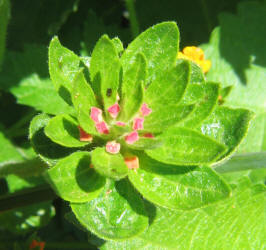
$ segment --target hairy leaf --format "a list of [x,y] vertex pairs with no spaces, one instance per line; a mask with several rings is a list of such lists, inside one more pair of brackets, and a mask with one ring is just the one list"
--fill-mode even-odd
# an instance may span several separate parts
[[49,47],[49,68],[50,76],[55,87],[61,97],[69,104],[71,104],[71,98],[70,94],[72,91],[73,86],[72,82],[75,78],[76,74],[79,70],[80,58],[71,51],[61,45],[61,44],[57,37],[54,37],[51,41]]
[[148,219],[145,211],[143,202],[140,196],[126,179],[117,182],[111,181],[109,178],[104,190],[100,195],[100,196],[89,202],[80,204],[72,203],[71,207],[74,213],[81,224],[98,236],[105,239],[123,240],[135,236],[145,230],[148,225]]
[[216,108],[209,118],[200,126],[199,130],[204,134],[227,146],[228,150],[227,149],[226,154],[221,157],[220,160],[229,155],[234,151],[241,142],[246,135],[250,121],[253,116],[252,112],[244,109],[231,109],[227,107],[221,106]]
[[226,148],[225,146],[195,131],[184,128],[179,127],[175,128],[171,128],[162,133],[163,134],[158,135],[158,139],[164,143],[161,147],[151,150],[144,151],[152,158],[158,161],[171,164],[180,165],[198,165],[212,162],[218,159],[225,152]]
[[124,74],[123,77],[122,87],[121,108],[121,113],[119,116],[119,120],[126,121],[130,120],[139,110],[142,104],[144,96],[144,88],[147,71],[146,66],[147,62],[143,54],[137,54],[134,65],[133,63]]
[[61,160],[52,168],[48,170],[46,175],[47,179],[52,186],[56,193],[65,200],[73,202],[86,202],[91,200],[97,197],[102,190],[105,183],[105,179],[96,173],[94,169],[89,166],[91,161],[89,152],[76,152]]
[[190,65],[188,62],[184,61],[173,68],[164,74],[157,77],[157,79],[151,83],[145,93],[145,97],[144,102],[153,110],[149,116],[145,117],[145,121],[144,125],[146,130],[153,132],[159,132],[164,130],[170,126],[180,121],[182,114],[179,114],[183,111],[177,107],[177,103],[179,102],[183,95],[189,81],[190,69]]
[[35,151],[47,164],[51,166],[55,164],[58,160],[67,156],[75,150],[77,149],[75,148],[67,148],[59,145],[50,140],[45,134],[44,131],[45,126],[47,125],[50,119],[49,115],[44,114],[40,114],[40,115],[35,116],[31,122],[29,132],[29,137],[31,141],[33,147]]
[[0,87],[12,93],[16,97],[19,104],[27,105],[32,107],[39,111],[51,114],[73,113],[73,108],[63,101],[56,91],[49,77],[47,66],[47,49],[45,46],[35,45],[27,45],[22,52],[12,51],[6,51],[5,62],[3,65],[3,70],[0,75]]
[[[105,109],[107,110],[109,106],[113,105],[116,101],[117,97],[117,93],[119,85],[120,70],[121,68],[118,55],[116,48],[112,42],[107,35],[103,35],[99,40],[95,46],[92,55],[90,65],[90,76],[92,84],[92,87],[97,98],[102,98],[103,104]],[[111,89],[111,95],[107,94],[107,89]]]
[[129,179],[139,192],[148,200],[160,206],[172,209],[184,210],[202,207],[228,197],[230,193],[230,189],[224,181],[209,167],[176,167],[172,165],[167,165],[153,160],[144,154],[139,155],[140,168],[135,171],[129,171]]
[[219,92],[219,86],[218,84],[207,82],[209,83],[194,84],[190,84],[187,89],[184,103],[188,104],[193,100],[195,100],[195,106],[196,106],[193,113],[191,113],[189,117],[185,120],[184,121],[181,126],[189,127],[192,128],[197,126],[211,114],[217,103]]
[[102,249],[137,249],[138,247],[152,250],[153,249],[211,249],[243,249],[247,248],[254,249],[262,249],[264,245],[264,222],[265,196],[265,188],[261,185],[255,185],[251,186],[250,182],[243,179],[234,190],[233,194],[230,198],[204,208],[196,209],[189,211],[174,211],[159,207],[155,207],[149,204],[149,213],[152,217],[153,222],[147,230],[139,236],[127,241],[109,241],[100,248]]
[[122,56],[122,66],[125,73],[134,61],[134,57],[139,53],[143,53],[147,60],[147,83],[154,81],[158,77],[162,77],[162,72],[164,76],[164,72],[173,67],[175,63],[178,50],[179,40],[179,32],[175,22],[165,22],[154,26],[148,29],[139,35],[135,40],[130,43],[128,47],[124,52]]
[[78,126],[79,125],[77,121],[75,119],[68,115],[59,115],[49,120],[49,121],[47,125],[44,130],[46,135],[47,136],[53,141],[63,146],[68,147],[80,147],[84,146],[90,142],[88,142],[80,141],[80,134]]
[[106,152],[105,148],[96,148],[92,153],[92,162],[93,166],[97,172],[106,177],[111,178],[118,180],[126,176],[128,172],[128,169],[121,154],[111,154]]

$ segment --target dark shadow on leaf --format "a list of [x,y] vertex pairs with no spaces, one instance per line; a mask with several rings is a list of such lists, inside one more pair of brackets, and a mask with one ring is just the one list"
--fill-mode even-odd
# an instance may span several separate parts
[[73,106],[72,102],[71,95],[68,89],[67,89],[63,86],[61,85],[59,88],[58,92],[61,97],[62,97],[65,102],[71,106]]
[[163,175],[183,175],[194,170],[194,169],[198,167],[188,166],[179,166],[168,164],[162,163],[155,160],[143,153],[140,153],[141,157],[139,157],[140,164],[140,168],[145,170],[146,171],[154,174]]
[[92,88],[95,94],[96,99],[99,105],[103,108],[103,103],[102,101],[100,88],[101,84],[101,77],[100,72],[97,72],[97,73],[93,79],[92,82],[93,82],[92,84]]
[[117,191],[122,197],[126,199],[132,209],[133,210],[138,214],[142,215],[147,216],[147,214],[145,210],[142,197],[140,195],[135,189],[132,185],[127,178],[122,179],[122,180],[115,182],[115,187]]
[[90,168],[91,160],[90,161],[90,156],[86,155],[81,158],[76,169],[75,176],[77,182],[79,186],[83,191],[88,192],[92,192],[96,190],[97,190],[105,185],[105,178],[101,176],[92,168]]
[[44,132],[44,128],[41,128],[35,132],[32,138],[32,140],[33,146],[36,152],[41,155],[50,159],[59,159],[67,156],[76,150],[78,149],[76,148],[67,148],[59,145],[53,142],[46,136]]
[[68,133],[71,136],[76,139],[79,139],[79,130],[76,124],[75,124],[64,118],[63,119],[63,124],[64,128]]
[[265,45],[266,29],[265,31],[266,23],[266,4],[264,4],[253,2],[239,3],[238,10],[238,15],[224,14],[220,16],[220,51],[221,55],[233,68],[243,85],[247,84],[246,70],[250,68],[251,64],[252,63],[266,68],[266,49]]
[[150,226],[153,222],[156,216],[156,206],[150,202],[146,200],[144,200],[144,205],[146,210],[149,217],[149,224]]

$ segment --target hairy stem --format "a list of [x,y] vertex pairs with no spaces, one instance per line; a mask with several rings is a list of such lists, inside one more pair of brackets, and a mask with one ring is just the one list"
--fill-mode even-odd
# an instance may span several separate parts
[[38,203],[55,199],[57,197],[53,190],[47,185],[43,186],[25,189],[23,191],[19,191],[14,193],[2,196],[0,196],[0,213],[8,211],[14,209]]

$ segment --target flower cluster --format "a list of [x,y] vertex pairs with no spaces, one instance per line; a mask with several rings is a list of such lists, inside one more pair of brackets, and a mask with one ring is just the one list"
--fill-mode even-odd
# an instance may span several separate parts
[[206,73],[210,70],[211,65],[211,61],[204,58],[204,53],[202,49],[198,47],[192,46],[188,46],[184,48],[182,52],[178,52],[178,59],[184,59],[191,60],[197,64],[201,67],[203,72]]
[[[110,123],[106,122],[103,117],[103,111],[99,108],[95,107],[91,107],[90,116],[94,123],[95,127],[99,134],[106,135],[110,134],[110,127],[114,124],[120,127],[124,127],[128,125],[125,122],[117,120],[113,121],[119,116],[120,108],[119,103],[115,103],[115,104],[111,106],[107,109],[110,117],[113,119]],[[131,126],[131,132],[120,135],[124,139],[127,144],[133,144],[140,139],[138,130],[144,130],[144,123],[145,117],[149,115],[152,111],[145,102],[141,107],[138,115],[134,118],[132,122],[129,122]],[[118,154],[121,148],[121,144],[115,140],[107,141],[105,148],[107,153],[114,154]],[[129,169],[133,169],[138,168],[139,165],[137,156],[131,157],[125,157],[125,162]],[[91,142],[93,139],[92,135],[86,133],[79,125],[80,137],[80,141],[86,141]],[[147,138],[154,138],[154,135],[151,133],[145,133],[140,136]]]

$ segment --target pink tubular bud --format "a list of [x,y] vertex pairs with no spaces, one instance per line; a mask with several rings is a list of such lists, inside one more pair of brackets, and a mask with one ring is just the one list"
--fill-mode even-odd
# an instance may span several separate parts
[[115,104],[109,107],[108,110],[109,113],[112,118],[116,118],[117,117],[120,110],[120,107],[118,103],[115,103]]
[[142,130],[143,128],[144,118],[135,118],[133,124],[133,130]]
[[106,146],[106,150],[108,153],[115,154],[119,153],[120,149],[120,144],[115,141],[109,141],[111,142],[107,142]]
[[128,157],[124,159],[125,163],[129,169],[135,169],[139,168],[139,161],[138,157],[134,156],[132,157]]
[[141,107],[141,112],[143,116],[148,116],[152,111],[148,106],[146,103],[143,103]]
[[118,121],[116,123],[117,126],[126,126],[126,124],[124,122]]
[[146,133],[142,135],[144,136],[142,137],[149,138],[154,138],[153,134],[151,133]]
[[98,123],[102,121],[103,120],[102,115],[102,110],[96,107],[91,107],[91,111],[90,116],[92,120],[96,123]]
[[132,144],[138,140],[139,140],[139,136],[137,131],[134,131],[132,132],[126,136],[125,135],[125,140],[128,144]]
[[95,124],[97,131],[101,134],[109,134],[109,130],[106,123],[103,121],[102,122],[96,123],[96,126]]
[[80,136],[80,141],[84,141],[91,142],[93,138],[92,135],[91,135],[87,133],[79,126],[78,125]]

